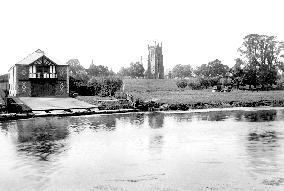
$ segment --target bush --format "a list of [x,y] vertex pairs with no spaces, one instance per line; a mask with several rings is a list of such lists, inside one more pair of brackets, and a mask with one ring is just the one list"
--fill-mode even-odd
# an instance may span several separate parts
[[284,78],[279,78],[281,79],[278,79],[276,83],[277,83],[276,86],[277,84],[277,89],[280,90],[284,90]]
[[211,84],[210,85],[210,80],[207,78],[202,77],[198,78],[198,80],[202,88],[206,88],[207,89]]
[[202,86],[200,82],[200,79],[195,78],[195,79],[190,80],[188,83],[188,87],[189,87],[194,90],[202,89]]
[[185,88],[187,85],[187,81],[185,80],[180,80],[176,82],[177,87],[180,88]]
[[104,79],[104,77],[100,79],[101,87],[99,95],[104,97],[105,96],[114,96],[116,91],[118,91],[121,87],[123,83],[123,82],[120,78],[116,77],[105,77]]
[[87,82],[86,82],[83,80],[78,80],[70,76],[69,79],[69,91],[73,93],[75,92],[79,94],[80,95],[88,95],[88,93]]
[[87,86],[88,94],[91,95],[99,95],[100,92],[102,87],[102,83],[96,78],[94,77],[92,78],[88,81]]
[[74,78],[70,77],[69,82],[70,92],[75,92],[83,96],[92,96],[97,95],[105,97],[106,96],[114,96],[115,92],[119,90],[121,87],[123,83],[121,79],[117,77],[97,77],[99,78],[94,77],[87,82],[82,80],[75,80]]

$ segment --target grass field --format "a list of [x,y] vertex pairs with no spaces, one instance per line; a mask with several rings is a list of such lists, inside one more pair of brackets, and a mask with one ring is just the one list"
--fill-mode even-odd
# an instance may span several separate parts
[[246,102],[244,103],[263,101],[275,101],[284,100],[284,91],[262,91],[256,92],[237,90],[234,89],[232,92],[211,92],[212,88],[201,90],[192,90],[187,88],[183,90],[178,89],[176,85],[176,80],[166,79],[160,79],[156,80],[152,79],[124,79],[124,86],[125,92],[131,94],[135,97],[146,101],[149,100],[154,100],[155,102],[173,104],[179,103],[188,104],[192,104],[200,102],[204,103],[235,102]]

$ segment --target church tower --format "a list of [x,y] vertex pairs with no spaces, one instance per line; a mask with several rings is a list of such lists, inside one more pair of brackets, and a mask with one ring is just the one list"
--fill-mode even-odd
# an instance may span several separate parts
[[162,43],[157,43],[155,40],[154,44],[150,45],[148,45],[148,69],[147,78],[156,79],[163,79],[164,77],[164,71],[163,60],[162,47]]

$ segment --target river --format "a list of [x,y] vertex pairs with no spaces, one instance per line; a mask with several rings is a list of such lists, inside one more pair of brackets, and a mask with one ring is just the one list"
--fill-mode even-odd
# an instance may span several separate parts
[[0,122],[0,190],[7,191],[30,190],[58,191],[76,190],[97,191],[141,191],[154,191],[239,190],[245,191],[254,190],[261,191],[274,190],[284,191],[284,109],[264,109],[259,111],[249,110],[190,112],[138,113],[68,117],[56,117],[38,118],[4,122]]

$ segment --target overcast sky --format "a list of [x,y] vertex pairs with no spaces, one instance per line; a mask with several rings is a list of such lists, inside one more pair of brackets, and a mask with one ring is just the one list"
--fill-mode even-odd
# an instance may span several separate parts
[[105,65],[117,72],[123,66],[128,66],[131,61],[139,61],[142,55],[145,68],[147,63],[147,44],[154,40],[163,41],[164,68],[171,68],[177,64],[189,64],[195,67],[213,60],[218,59],[231,67],[234,63],[234,59],[238,56],[237,49],[241,46],[244,36],[251,33],[274,35],[280,40],[284,40],[284,22],[283,11],[284,3],[279,0],[198,0],[194,1],[186,0],[174,0],[170,1],[162,0],[143,0],[139,1],[131,0],[80,0],[76,1],[68,0],[0,0],[0,74],[6,73],[10,67],[37,49],[41,49],[51,56],[65,63],[70,59],[77,58],[84,67],[88,67],[93,59],[96,65]]

